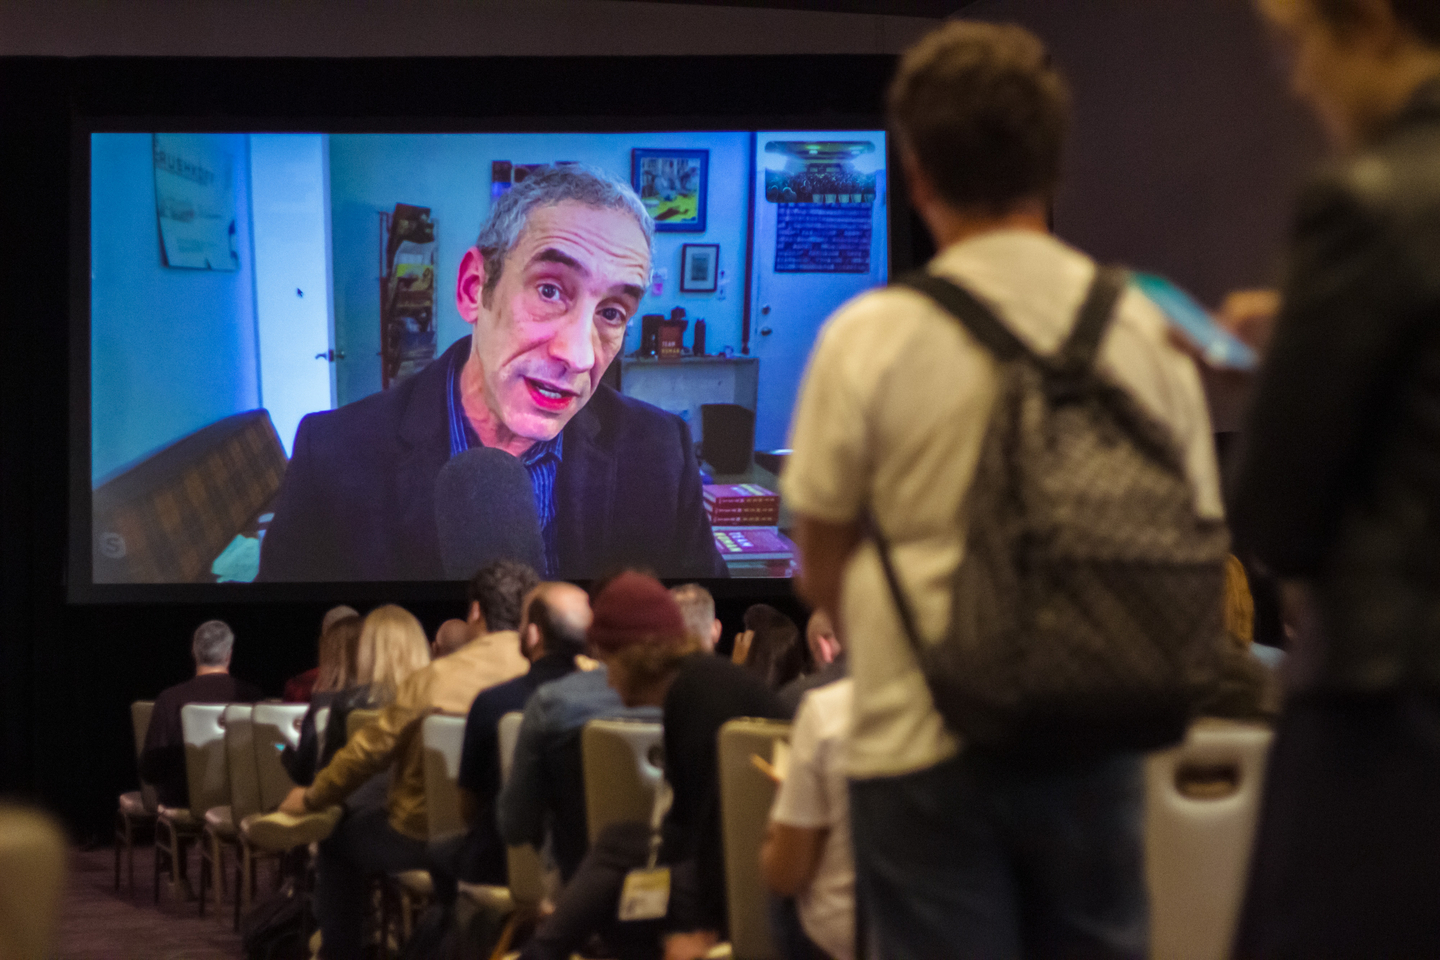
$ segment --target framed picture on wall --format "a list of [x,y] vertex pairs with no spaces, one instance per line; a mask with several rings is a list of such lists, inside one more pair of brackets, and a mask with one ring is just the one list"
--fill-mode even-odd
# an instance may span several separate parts
[[632,153],[632,185],[653,218],[658,232],[703,232],[706,228],[706,212],[708,189],[708,149],[661,149],[633,148]]
[[681,255],[682,262],[681,266],[680,289],[681,293],[708,293],[717,291],[719,244],[683,244]]

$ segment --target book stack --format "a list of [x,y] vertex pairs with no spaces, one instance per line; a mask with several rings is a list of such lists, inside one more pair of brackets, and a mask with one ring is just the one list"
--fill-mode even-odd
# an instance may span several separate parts
[[712,484],[703,486],[703,495],[706,511],[712,527],[735,526],[776,526],[779,522],[780,497],[773,492],[756,484]]
[[710,484],[703,487],[703,498],[717,548],[733,576],[788,576],[795,552],[795,544],[778,531],[780,499],[775,492],[754,484]]

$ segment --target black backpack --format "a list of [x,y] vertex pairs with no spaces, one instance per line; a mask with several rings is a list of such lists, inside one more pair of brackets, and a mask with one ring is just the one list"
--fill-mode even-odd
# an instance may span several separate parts
[[275,893],[256,903],[243,917],[240,930],[245,960],[306,960],[310,955],[308,941],[313,928],[310,894],[298,887],[292,877]]
[[1230,539],[1222,521],[1198,517],[1181,455],[1165,428],[1094,368],[1097,350],[1129,276],[1121,270],[1100,269],[1068,339],[1054,356],[1037,356],[974,296],[951,282],[929,274],[912,274],[898,281],[931,297],[957,318],[999,363],[998,388],[972,485],[957,509],[966,551],[952,578],[950,622],[942,638],[922,639],[881,530],[875,531],[883,567],[905,630],[941,715],[969,746],[1011,757],[1074,757],[1100,751],[1158,748],[1181,740],[1196,702],[1216,681],[1223,634],[1223,584]]

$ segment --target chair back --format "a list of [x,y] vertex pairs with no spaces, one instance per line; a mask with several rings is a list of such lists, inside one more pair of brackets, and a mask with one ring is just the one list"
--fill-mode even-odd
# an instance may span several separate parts
[[237,824],[245,817],[261,811],[259,780],[254,743],[253,720],[253,706],[249,704],[229,704],[224,713],[226,753],[230,779],[230,800],[233,822]]
[[193,816],[202,818],[206,810],[230,804],[230,782],[225,740],[225,704],[185,704],[181,710],[181,723],[184,746],[186,774],[189,794],[189,808]]
[[53,955],[66,870],[66,844],[62,829],[51,817],[38,811],[16,806],[0,805],[0,956],[12,960],[45,960]]
[[[137,763],[143,750],[154,706],[154,701],[144,700],[132,702],[131,713]],[[158,808],[158,799],[155,787],[139,778],[143,805],[146,811],[153,814]]]
[[1268,727],[1222,721],[1202,721],[1192,726],[1181,746],[1153,754],[1146,760],[1146,866],[1151,898],[1151,954],[1169,960],[1222,960],[1229,957],[1241,899],[1244,889],[1272,731]]
[[266,703],[255,704],[252,716],[255,758],[259,788],[259,798],[262,811],[275,810],[295,785],[281,761],[281,753],[286,746],[298,747],[301,725],[307,708],[305,704]]
[[467,827],[461,812],[458,776],[466,723],[465,717],[438,715],[426,716],[422,726],[424,783],[429,839],[435,841],[466,832]]
[[[507,865],[508,885],[514,902],[521,905],[538,905],[546,896],[545,868],[539,851],[527,844],[507,847]],[[502,784],[509,779],[520,728],[523,718],[523,712],[513,711],[502,716],[498,726],[498,739],[501,780]]]
[[320,744],[324,744],[327,730],[331,713],[331,708],[327,706],[318,708],[315,712],[314,720],[317,739]]
[[581,741],[588,833],[592,845],[603,829],[611,823],[627,821],[650,822],[655,794],[663,775],[663,728],[660,723],[630,720],[592,720],[583,727]]
[[356,732],[376,720],[381,712],[377,709],[357,709],[349,712],[347,716],[346,740],[353,738]]
[[730,937],[735,960],[781,960],[771,933],[767,889],[760,874],[759,857],[777,787],[773,781],[755,766],[750,757],[755,754],[768,761],[773,757],[775,741],[788,737],[790,724],[768,720],[738,719],[727,722],[719,732],[720,799]]

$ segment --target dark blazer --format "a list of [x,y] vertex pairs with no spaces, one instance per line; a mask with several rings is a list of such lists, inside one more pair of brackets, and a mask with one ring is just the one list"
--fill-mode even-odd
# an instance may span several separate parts
[[1439,81],[1424,86],[1394,121],[1362,151],[1316,176],[1302,195],[1292,243],[1283,306],[1255,391],[1229,510],[1238,545],[1257,556],[1279,575],[1307,583],[1317,616],[1285,667],[1291,687],[1378,691],[1416,685],[1440,691],[1440,455],[1440,85]]
[[[469,354],[470,338],[464,337],[417,375],[397,386],[334,410],[305,416],[297,430],[292,456],[275,503],[275,515],[262,542],[260,581],[444,580],[435,518],[434,481],[450,454],[446,373],[451,353]],[[715,546],[704,509],[698,468],[688,428],[679,418],[602,385],[564,428],[563,458],[555,482],[557,567],[560,578],[584,580],[624,566],[645,567],[666,578],[725,577],[727,570]]]

